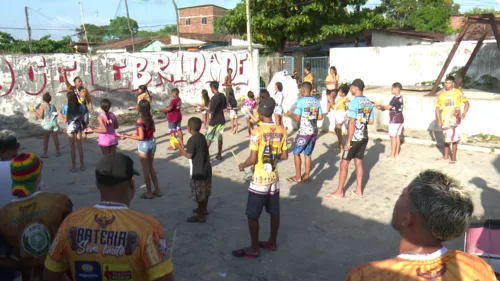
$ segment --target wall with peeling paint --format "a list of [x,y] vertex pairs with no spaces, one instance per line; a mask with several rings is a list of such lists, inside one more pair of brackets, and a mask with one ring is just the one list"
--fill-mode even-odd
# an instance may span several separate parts
[[[53,97],[53,104],[60,108],[66,103],[63,71],[67,71],[68,79],[72,81],[76,76],[81,77],[85,86],[90,92],[94,100],[94,107],[98,108],[101,98],[111,99],[114,112],[125,111],[129,106],[134,105],[138,87],[143,84],[147,85],[153,97],[153,106],[168,106],[170,90],[175,87],[179,88],[185,105],[200,103],[202,89],[207,89],[210,93],[209,86],[210,81],[218,81],[222,84],[228,68],[233,68],[233,80],[236,96],[245,95],[250,89],[258,93],[259,85],[258,72],[251,69],[258,69],[258,60],[253,60],[254,68],[251,64],[251,57],[249,51],[229,51],[207,52],[166,52],[144,53],[100,54],[89,58],[82,54],[0,55],[0,128],[23,127],[34,121],[27,106],[39,104],[42,94],[49,91]],[[254,57],[258,58],[258,51],[254,51]]]

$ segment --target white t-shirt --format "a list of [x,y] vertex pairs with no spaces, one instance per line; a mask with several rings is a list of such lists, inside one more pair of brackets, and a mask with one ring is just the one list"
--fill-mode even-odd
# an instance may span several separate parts
[[275,100],[276,104],[276,106],[281,106],[283,102],[283,93],[281,92],[276,92],[273,96],[272,98]]
[[10,165],[10,161],[0,161],[0,208],[3,207],[7,204],[13,199],[12,192],[12,183]]

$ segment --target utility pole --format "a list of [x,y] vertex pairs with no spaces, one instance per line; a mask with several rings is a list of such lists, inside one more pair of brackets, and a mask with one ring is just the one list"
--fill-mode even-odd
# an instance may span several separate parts
[[128,25],[131,36],[132,42],[133,52],[135,52],[135,45],[133,32],[131,27],[129,13],[128,4],[127,0],[124,0],[126,8],[126,12],[128,21]]
[[176,29],[177,33],[178,43],[179,52],[181,51],[181,47],[179,27],[180,24],[179,19],[179,14],[177,5],[175,0],[172,0],[174,7],[176,15],[176,22],[177,20]]
[[84,13],[83,9],[82,2],[79,2],[80,6],[81,14],[82,24],[83,32],[84,30],[85,39],[87,42],[87,49],[89,57],[91,52],[88,37],[85,24],[84,21]]
[[[247,27],[247,34],[248,46],[250,54],[251,58],[253,53],[251,30],[251,16],[250,1],[252,0],[246,0],[246,9]],[[253,63],[252,64],[253,66]]]
[[29,7],[25,6],[25,12],[27,28],[28,33],[29,47],[30,53],[32,53],[32,47],[31,32],[31,28],[29,23],[29,19],[28,8]]

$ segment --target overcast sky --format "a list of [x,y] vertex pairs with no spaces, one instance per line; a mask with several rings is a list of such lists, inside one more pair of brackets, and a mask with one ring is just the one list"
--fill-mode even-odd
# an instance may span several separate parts
[[[75,35],[74,29],[81,24],[79,0],[0,0],[2,7],[0,11],[0,31],[8,32],[18,39],[27,39],[26,25],[24,7],[28,5],[33,38],[39,38],[50,33],[52,38],[59,39],[65,35]],[[176,23],[174,9],[171,0],[128,0],[130,17],[138,21],[140,28],[144,30],[157,30],[164,25]],[[114,16],[126,16],[124,0],[81,0],[83,4],[85,22],[100,25],[109,24],[109,20]],[[241,0],[177,0],[177,6],[182,7],[205,4],[213,4],[232,9]],[[461,5],[462,11],[469,10],[476,6],[484,8],[490,7],[500,10],[500,0],[454,0]],[[367,7],[375,7],[380,0],[369,0]]]

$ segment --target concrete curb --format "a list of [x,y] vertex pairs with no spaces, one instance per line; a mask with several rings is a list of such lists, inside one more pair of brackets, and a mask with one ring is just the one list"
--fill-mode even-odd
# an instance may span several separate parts
[[[463,150],[470,151],[500,155],[500,149],[493,149],[493,151],[492,152],[492,148],[476,146],[459,144],[459,149]],[[430,146],[434,145],[437,146],[437,142],[430,140],[413,138],[409,137],[405,137],[403,142],[408,143],[422,145]],[[369,133],[369,138],[371,139],[375,139],[390,140],[390,137],[386,134]]]

